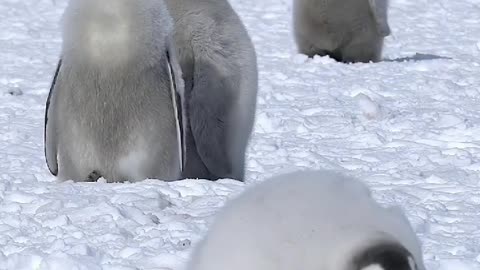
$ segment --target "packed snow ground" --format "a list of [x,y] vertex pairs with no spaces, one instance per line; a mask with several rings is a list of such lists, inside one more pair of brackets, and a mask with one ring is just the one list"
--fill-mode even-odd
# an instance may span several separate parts
[[[322,168],[342,170],[363,179],[373,188],[376,198],[386,204],[399,204],[403,206],[423,243],[426,263],[429,269],[449,270],[480,269],[480,41],[480,0],[392,0],[390,12],[391,37],[387,38],[383,63],[344,65],[325,57],[312,59],[296,54],[291,29],[291,0],[231,0],[244,21],[255,44],[259,60],[260,76],[257,122],[248,155],[248,184],[278,173],[304,168]],[[150,180],[138,184],[59,183],[48,173],[43,156],[43,129],[44,105],[59,53],[61,43],[59,22],[66,0],[1,0],[0,5],[0,213],[0,269],[28,270],[79,269],[181,269],[193,244],[205,233],[214,214],[227,199],[243,189],[247,185],[230,180],[215,182],[187,180],[173,183]]]

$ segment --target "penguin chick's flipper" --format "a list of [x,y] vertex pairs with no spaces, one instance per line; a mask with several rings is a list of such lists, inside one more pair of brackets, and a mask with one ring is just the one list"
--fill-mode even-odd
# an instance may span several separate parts
[[46,103],[45,115],[44,130],[44,149],[47,165],[50,172],[56,177],[58,173],[57,150],[57,134],[55,116],[54,110],[56,105],[52,103],[52,97],[55,90],[56,83],[62,63],[62,58],[58,62],[54,77],[52,82]]
[[185,151],[183,126],[182,103],[183,89],[184,85],[181,78],[182,76],[178,62],[171,42],[170,41],[167,51],[167,65],[170,83],[170,90],[175,117],[176,124],[175,122],[177,137],[179,157],[180,171],[183,171],[184,166],[185,162]]
[[[415,265],[411,262],[413,262],[412,256],[409,251],[404,248],[404,247],[397,243],[380,243],[373,246],[369,247],[362,252],[355,258],[353,262],[355,266],[353,269],[357,270],[374,269],[397,270],[416,270]],[[377,269],[372,267],[377,266]]]
[[370,9],[374,18],[378,31],[379,34],[384,37],[389,36],[391,32],[388,22],[387,14],[388,4],[388,0],[369,0]]
[[229,115],[233,105],[232,96],[235,87],[238,83],[232,75],[231,77],[223,75],[218,65],[209,60],[198,58],[195,61],[195,68],[192,92],[189,101],[189,108],[188,116],[193,136],[199,156],[211,174],[219,178],[233,178],[233,166],[231,158],[228,156],[229,140],[228,128],[229,122]]

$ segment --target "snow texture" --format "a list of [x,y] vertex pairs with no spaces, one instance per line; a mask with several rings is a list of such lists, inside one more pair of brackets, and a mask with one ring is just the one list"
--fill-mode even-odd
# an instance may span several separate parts
[[480,87],[480,0],[391,0],[389,18],[392,35],[385,39],[384,61],[376,64],[340,64],[327,57],[308,58],[296,53],[292,32],[290,0],[230,0],[249,30],[257,50],[260,75],[257,121],[248,154],[246,184],[225,180],[214,182],[189,180],[172,183],[150,180],[134,184],[81,183],[57,183],[46,167],[43,154],[44,106],[61,47],[59,22],[67,0],[1,0],[0,5],[0,207],[0,269],[26,270],[83,269],[127,270],[136,269],[182,269],[193,245],[204,235],[214,215],[227,199],[241,191],[248,185],[274,175],[300,169],[336,169],[365,180],[379,201],[387,205],[398,204],[402,206],[423,244],[427,269],[452,270],[480,270]]

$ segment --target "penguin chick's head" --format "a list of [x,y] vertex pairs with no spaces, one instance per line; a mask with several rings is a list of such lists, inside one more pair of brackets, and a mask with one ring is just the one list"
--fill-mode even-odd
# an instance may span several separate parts
[[362,250],[354,257],[352,262],[353,266],[352,269],[357,270],[417,270],[414,260],[410,252],[398,243],[386,242],[382,243],[379,243]]
[[121,63],[132,60],[147,61],[158,60],[163,56],[166,40],[172,31],[173,23],[163,0],[70,0],[63,17],[63,56],[77,56],[77,60],[83,61],[87,60],[110,64],[115,63]]

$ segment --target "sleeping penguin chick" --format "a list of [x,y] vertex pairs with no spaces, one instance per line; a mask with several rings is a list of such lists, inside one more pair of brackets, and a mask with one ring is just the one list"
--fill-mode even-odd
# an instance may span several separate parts
[[326,171],[299,172],[278,176],[252,187],[236,198],[227,203],[217,216],[205,238],[197,245],[186,270],[289,270],[293,269],[312,270],[424,270],[422,254],[420,244],[409,222],[398,207],[384,208],[371,198],[369,189],[361,182],[337,173]]

